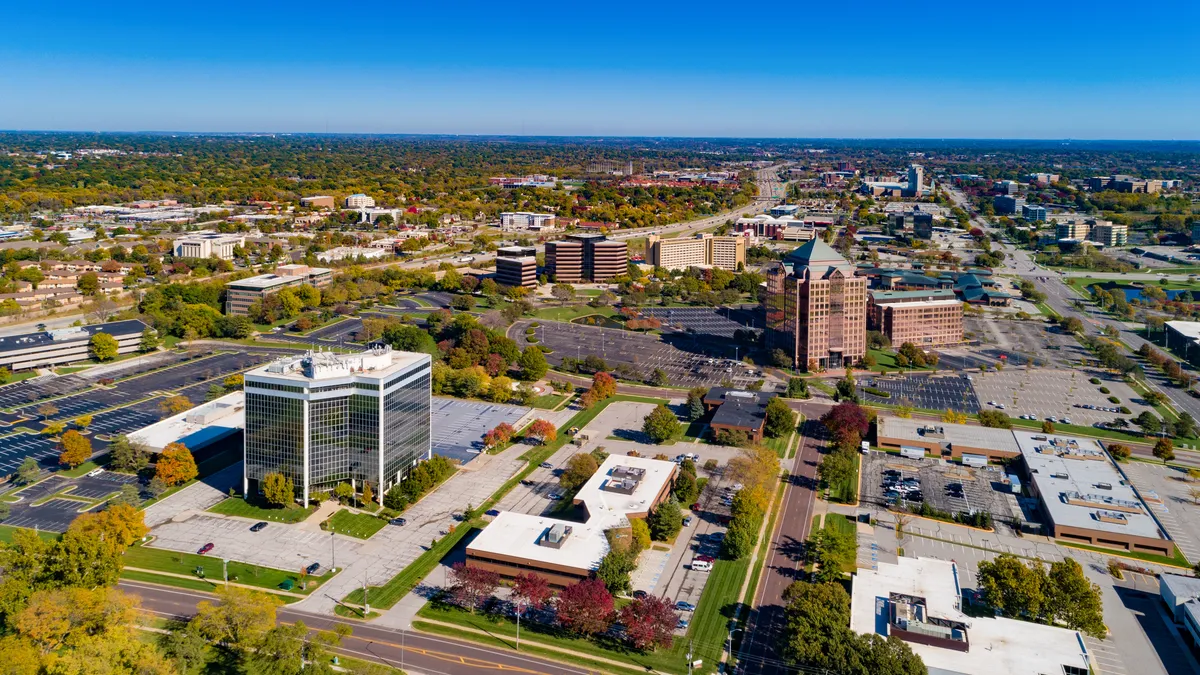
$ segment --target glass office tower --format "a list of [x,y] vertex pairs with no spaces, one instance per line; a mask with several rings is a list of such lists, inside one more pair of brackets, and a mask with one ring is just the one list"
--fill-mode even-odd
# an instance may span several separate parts
[[430,389],[431,360],[429,355],[396,351],[383,347],[352,355],[318,352],[284,358],[245,374],[246,414],[244,480],[245,494],[261,492],[260,482],[267,473],[279,472],[291,478],[304,504],[315,491],[332,490],[338,483],[348,482],[360,490],[364,482],[370,483],[379,500],[389,487],[402,480],[415,463],[430,456]]

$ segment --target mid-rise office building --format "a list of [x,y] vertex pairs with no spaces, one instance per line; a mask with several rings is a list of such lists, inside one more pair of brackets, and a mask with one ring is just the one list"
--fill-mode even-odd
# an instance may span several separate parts
[[792,358],[794,367],[811,371],[828,368],[838,368],[852,363],[866,353],[867,278],[856,275],[856,269],[821,239],[813,239],[797,249],[767,271],[766,317],[768,349],[781,349]]
[[928,240],[932,238],[934,214],[916,210],[888,214],[888,224],[890,231],[894,234],[910,233],[917,238]]
[[1119,246],[1124,246],[1128,244],[1128,225],[1124,224],[1114,223],[1107,221],[1096,221],[1089,234],[1089,240],[1101,244],[1108,247]]
[[537,268],[536,251],[535,247],[515,246],[510,246],[497,249],[495,262],[496,266],[495,279],[496,283],[506,286],[534,288],[537,284]]
[[1060,174],[1042,173],[1032,173],[1027,175],[1027,180],[1032,184],[1044,186],[1059,182],[1060,178]]
[[301,206],[312,208],[334,208],[335,204],[335,200],[333,196],[323,195],[314,195],[316,196],[301,197],[300,202]]
[[547,227],[551,227],[554,225],[556,216],[553,214],[526,212],[506,212],[500,214],[500,224],[503,229],[527,229]]
[[951,288],[923,291],[871,291],[869,295],[868,328],[883,332],[896,347],[907,341],[924,348],[958,344],[963,341],[963,305]]
[[1002,215],[1013,215],[1021,212],[1026,203],[1024,198],[1015,197],[1004,195],[999,195],[993,198],[993,205],[996,213]]
[[173,243],[173,252],[176,258],[205,258],[216,257],[223,260],[233,260],[235,248],[244,246],[245,236],[235,234],[224,234],[209,232],[198,232],[177,238]]
[[607,239],[605,234],[570,234],[563,240],[548,242],[546,246],[546,273],[557,283],[604,282],[628,273],[628,254],[626,242]]
[[1038,205],[1029,205],[1027,204],[1022,206],[1021,215],[1026,221],[1033,222],[1041,221],[1047,223],[1048,213],[1045,207]]
[[745,265],[745,236],[715,236],[706,233],[690,238],[683,237],[667,239],[652,234],[647,240],[648,262],[652,265],[670,270],[677,270],[692,267],[712,267],[734,271]]
[[105,333],[117,340],[119,355],[136,351],[140,345],[142,333],[148,326],[140,320],[126,320],[88,326],[77,326],[25,334],[0,336],[0,366],[12,371],[48,367],[61,364],[88,360],[91,337],[98,333]]
[[357,193],[346,197],[345,202],[345,207],[349,209],[368,208],[373,208],[376,204],[375,200],[371,197],[365,194]]
[[311,268],[305,265],[292,264],[277,266],[275,273],[269,273],[226,283],[226,298],[225,309],[227,315],[246,315],[251,305],[269,295],[285,288],[309,284],[317,288],[328,285],[332,280],[333,270],[326,268]]
[[427,354],[399,352],[385,346],[356,354],[313,353],[287,357],[245,373],[244,494],[257,494],[267,473],[281,473],[292,480],[301,503],[307,503],[314,491],[331,490],[339,483],[348,482],[360,491],[365,481],[379,498],[421,460],[430,458],[431,358]]
[[1093,191],[1113,191],[1131,193],[1158,193],[1164,188],[1164,181],[1153,179],[1140,179],[1125,175],[1115,175],[1092,177],[1088,179],[1088,187]]

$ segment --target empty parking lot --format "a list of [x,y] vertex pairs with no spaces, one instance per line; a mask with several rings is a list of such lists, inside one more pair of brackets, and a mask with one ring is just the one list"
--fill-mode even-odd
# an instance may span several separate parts
[[[906,404],[913,407],[934,410],[955,410],[975,414],[979,409],[979,402],[972,384],[972,380],[960,375],[934,375],[912,374],[907,376],[898,375],[883,377],[864,377],[858,381],[860,397],[869,402],[896,404]],[[888,392],[891,396],[883,397],[867,392],[866,387]]]

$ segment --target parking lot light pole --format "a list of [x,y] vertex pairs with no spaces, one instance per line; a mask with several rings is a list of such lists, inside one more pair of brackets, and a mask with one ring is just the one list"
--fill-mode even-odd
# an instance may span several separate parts
[[336,547],[335,532],[331,532],[331,570],[336,573]]

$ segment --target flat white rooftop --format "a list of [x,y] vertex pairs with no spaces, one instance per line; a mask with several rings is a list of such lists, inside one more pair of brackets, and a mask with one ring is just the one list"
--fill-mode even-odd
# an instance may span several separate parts
[[1178,321],[1168,321],[1166,325],[1183,336],[1195,340],[1200,339],[1200,322]]
[[245,428],[245,415],[244,392],[236,391],[143,428],[128,435],[130,442],[158,451],[171,443],[180,442],[193,452]]
[[291,381],[301,384],[322,380],[353,377],[375,380],[383,378],[423,362],[428,367],[431,362],[429,354],[398,351],[384,346],[353,354],[344,354],[329,352],[308,352],[302,355],[284,357],[246,373],[244,378],[249,382],[253,380]]
[[[594,570],[610,549],[604,532],[609,527],[598,521],[594,524],[571,522],[552,518],[505,511],[496,516],[476,537],[468,547],[469,550],[518,558],[550,565],[558,565],[585,571]],[[538,543],[551,527],[557,525],[570,527],[571,531],[559,548],[544,546]]]
[[1062,675],[1064,666],[1074,666],[1087,672],[1088,661],[1082,639],[1076,631],[1005,618],[970,617],[960,611],[961,591],[956,567],[953,562],[926,558],[901,558],[895,564],[879,563],[877,570],[860,569],[854,578],[851,606],[851,629],[860,634],[889,635],[890,594],[897,593],[924,599],[928,616],[966,624],[968,652],[908,642],[913,651],[922,658],[931,673],[966,675]]
[[[591,520],[601,519],[610,521],[609,527],[617,527],[619,521],[624,521],[628,513],[644,513],[649,511],[655,498],[672,478],[677,466],[672,462],[614,454],[605,459],[597,471],[577,492],[574,501],[584,505]],[[621,487],[623,481],[631,481],[623,484],[633,487],[627,495]],[[632,476],[622,472],[625,468],[632,469]]]
[[1020,431],[1014,433],[1036,491],[1055,525],[1152,538],[1166,539],[1157,524],[1133,489],[1124,480],[1096,440]]

